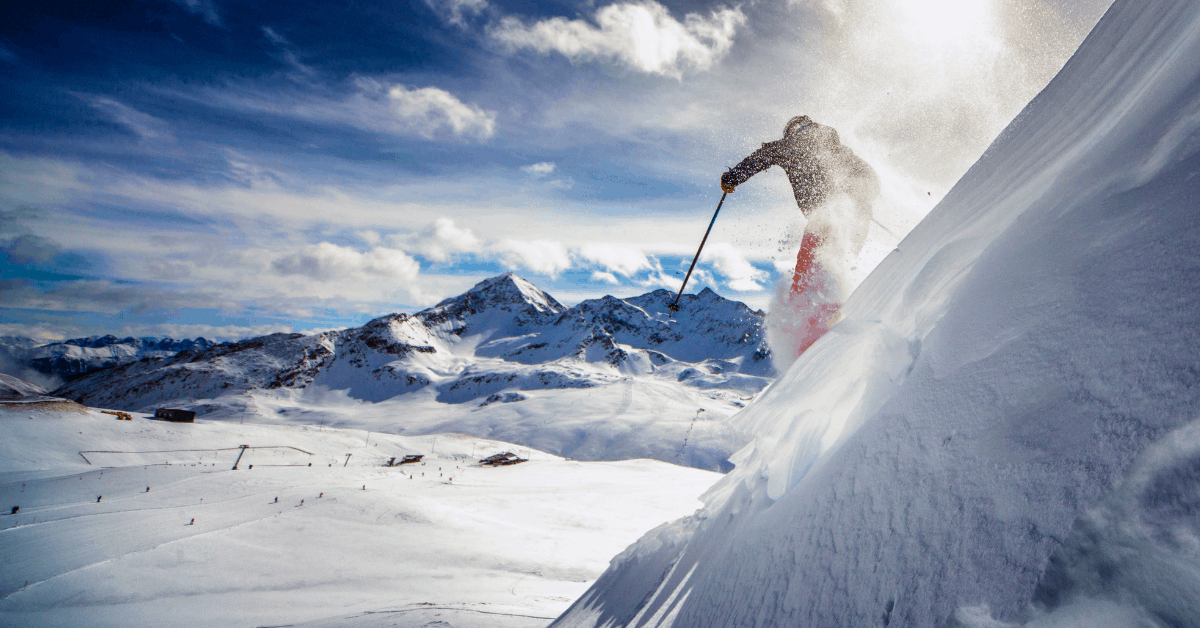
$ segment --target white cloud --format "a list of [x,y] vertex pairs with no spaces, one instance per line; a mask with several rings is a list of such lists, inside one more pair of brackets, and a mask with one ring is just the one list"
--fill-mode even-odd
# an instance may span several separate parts
[[21,280],[10,280],[0,279],[0,302],[14,308],[63,312],[92,312],[106,314],[126,312],[138,313],[200,307],[228,310],[236,306],[234,300],[223,294],[199,290],[189,291],[176,291],[163,289],[153,285],[124,283],[107,280],[76,280],[53,282],[48,289],[40,289]]
[[586,260],[603,265],[607,271],[621,274],[628,277],[642,270],[651,269],[652,267],[644,252],[638,247],[629,245],[605,243],[585,244],[580,250],[580,255]]
[[465,26],[464,16],[469,15],[473,16],[481,13],[488,5],[487,0],[425,0],[427,5],[448,23],[459,26]]
[[356,235],[365,243],[372,246],[377,245],[381,240],[380,234],[376,231],[369,229],[364,229],[356,232]]
[[350,279],[363,274],[409,281],[415,280],[419,272],[419,265],[413,258],[402,251],[385,248],[376,248],[366,253],[361,253],[353,249],[326,242],[306,246],[302,251],[276,259],[270,266],[280,275],[299,275],[318,280]]
[[612,273],[599,271],[594,271],[591,276],[591,281],[599,281],[615,285],[620,285],[620,281]]
[[760,291],[764,287],[757,281],[764,280],[769,276],[766,272],[755,267],[731,244],[722,242],[706,246],[700,260],[711,263],[717,272],[727,279],[726,285],[735,291],[744,292]]
[[527,173],[536,177],[542,177],[552,173],[555,170],[556,166],[553,162],[541,162],[521,167],[522,171]]
[[556,277],[563,271],[571,267],[571,263],[566,249],[560,242],[543,240],[531,241],[505,240],[497,245],[495,249],[501,263],[506,267],[512,270],[525,269],[539,274]]
[[[664,288],[673,292],[677,292],[680,288],[682,284],[682,279],[668,275],[660,269],[658,269],[650,274],[645,280],[635,280],[636,284],[647,289]],[[694,273],[693,280],[697,277]],[[691,283],[688,285],[696,285]]]
[[435,87],[409,89],[402,85],[396,85],[386,91],[391,109],[400,125],[412,133],[429,138],[433,137],[444,129],[449,129],[455,136],[468,136],[483,140],[492,137],[495,132],[496,112],[484,110],[477,105],[464,103],[451,93]]
[[436,87],[410,88],[400,85],[389,85],[372,78],[358,76],[351,81],[354,91],[345,97],[337,99],[314,95],[310,92],[265,91],[250,83],[243,83],[222,89],[210,88],[188,91],[158,90],[173,97],[188,99],[208,105],[248,112],[285,116],[325,125],[347,125],[370,132],[428,139],[464,138],[482,141],[495,135],[497,113],[472,103],[465,103],[449,92]]
[[39,344],[42,344],[64,340],[70,337],[82,337],[82,333],[78,331],[83,328],[76,325],[64,327],[43,321],[35,323],[0,323],[0,336],[13,336],[30,338]]
[[436,220],[431,228],[418,234],[415,250],[428,259],[438,262],[447,261],[453,254],[479,251],[481,243],[478,238],[468,229],[457,227],[450,218],[442,217]]
[[207,23],[214,26],[221,26],[221,19],[213,4],[210,0],[172,0],[177,4],[181,5],[192,13],[198,15]]
[[363,272],[368,274],[401,279],[410,281],[415,279],[419,272],[419,263],[407,254],[400,250],[381,248],[376,248],[363,256]]
[[490,34],[513,50],[528,48],[544,54],[557,52],[572,60],[613,59],[641,72],[679,77],[685,69],[706,70],[727,53],[732,45],[735,29],[746,22],[746,16],[738,9],[723,8],[713,11],[708,18],[695,13],[687,14],[682,23],[671,16],[667,8],[654,0],[643,0],[639,2],[611,4],[600,9],[594,14],[594,22],[555,17],[528,25],[513,17],[503,18]]
[[316,73],[313,68],[303,63],[300,59],[300,55],[288,40],[273,29],[267,26],[263,26],[261,30],[268,40],[279,49],[277,59],[294,69],[298,74],[293,76],[293,78],[305,77],[305,78],[312,77]]
[[252,158],[246,156],[228,147],[225,151],[225,160],[227,167],[226,176],[231,180],[247,187],[255,187],[261,189],[277,189],[280,183],[285,180],[286,176],[280,172],[255,163]]
[[110,98],[98,96],[81,96],[88,104],[115,122],[137,134],[140,139],[150,141],[171,141],[175,139],[169,129],[167,123],[160,119],[142,112]]

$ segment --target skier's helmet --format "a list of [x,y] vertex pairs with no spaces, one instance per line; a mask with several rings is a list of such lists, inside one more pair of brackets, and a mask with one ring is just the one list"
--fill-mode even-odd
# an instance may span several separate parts
[[784,136],[787,137],[793,133],[801,131],[805,128],[814,124],[813,120],[804,114],[793,118],[789,120],[785,127]]

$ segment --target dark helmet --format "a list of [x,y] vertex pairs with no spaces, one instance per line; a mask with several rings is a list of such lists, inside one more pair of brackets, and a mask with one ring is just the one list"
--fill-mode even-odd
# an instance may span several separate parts
[[814,124],[811,118],[805,115],[800,115],[789,120],[785,127],[784,134],[785,137],[795,132],[801,131],[805,128]]

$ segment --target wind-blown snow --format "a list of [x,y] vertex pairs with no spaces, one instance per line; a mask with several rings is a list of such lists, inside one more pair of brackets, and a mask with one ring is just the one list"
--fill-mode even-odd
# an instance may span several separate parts
[[1200,622],[1200,545],[1196,423],[1200,405],[1200,81],[1200,4],[1191,1],[1144,3],[1118,0],[1051,84],[1023,111],[938,206],[868,278],[844,305],[842,321],[732,423],[755,438],[734,460],[738,467],[708,493],[705,512],[652,532],[624,553],[555,626],[892,626],[1106,625],[1179,626]]

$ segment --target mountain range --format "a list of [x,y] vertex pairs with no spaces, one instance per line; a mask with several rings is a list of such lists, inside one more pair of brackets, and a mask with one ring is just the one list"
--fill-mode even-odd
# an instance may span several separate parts
[[67,381],[91,372],[136,361],[148,357],[170,357],[182,351],[207,349],[218,344],[202,337],[180,340],[150,337],[136,338],[131,337],[119,338],[113,335],[71,339],[41,345],[31,338],[8,336],[0,337],[0,364],[16,374],[29,377],[29,370],[49,380]]
[[80,376],[53,393],[91,406],[150,412],[161,406],[188,407],[209,418],[244,420],[252,408],[256,421],[295,421],[410,433],[459,432],[533,446],[553,453],[589,459],[649,457],[714,469],[727,468],[726,457],[745,440],[720,423],[771,382],[773,370],[763,328],[764,314],[708,290],[682,297],[678,314],[667,310],[675,295],[663,289],[623,300],[609,296],[568,307],[511,272],[481,282],[468,291],[415,314],[396,313],[377,318],[360,327],[311,335],[276,334],[142,359]]

